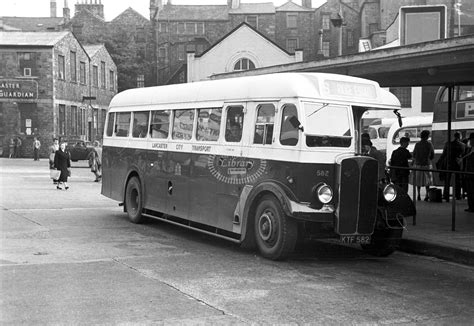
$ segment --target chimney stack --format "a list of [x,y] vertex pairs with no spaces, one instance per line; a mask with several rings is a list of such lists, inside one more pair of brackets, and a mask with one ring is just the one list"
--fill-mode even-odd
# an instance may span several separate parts
[[57,17],[57,7],[56,0],[50,0],[50,17]]
[[68,7],[68,1],[66,0],[64,0],[63,15],[63,17],[65,21],[69,21],[70,19],[70,9]]
[[305,8],[312,9],[312,0],[302,0],[302,6]]

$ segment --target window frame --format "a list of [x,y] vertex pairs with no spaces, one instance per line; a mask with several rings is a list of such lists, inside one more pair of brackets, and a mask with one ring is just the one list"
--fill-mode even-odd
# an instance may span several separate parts
[[287,13],[286,16],[286,28],[289,29],[297,29],[298,27],[298,20],[299,16],[298,13]]
[[77,83],[77,52],[73,51],[70,51],[70,78],[71,82],[76,83]]
[[65,56],[61,54],[58,54],[58,79],[61,80],[66,80],[65,62]]
[[[211,107],[207,108],[200,108],[196,109],[196,121],[195,134],[194,136],[197,142],[215,142],[219,141],[219,140],[221,133],[222,117],[223,111],[222,107]],[[220,111],[220,120],[218,126],[218,128],[213,130],[217,130],[217,137],[214,139],[200,139],[199,130],[200,122],[199,124],[200,114],[201,110],[212,110],[209,114],[209,115],[208,119],[211,120],[212,113],[214,110],[219,111]]]
[[[172,127],[170,124],[171,123],[173,114],[172,115],[173,110],[151,110],[150,120],[149,125],[149,137],[152,139],[169,139],[170,137],[171,132],[170,131]],[[161,128],[162,124],[164,126],[166,121],[167,128],[166,133],[167,131],[167,133],[166,137],[153,137],[153,126],[156,125],[160,125],[160,127],[158,130],[165,130]],[[168,113],[167,114],[167,119],[169,120],[162,122],[164,123],[159,124],[157,123],[153,123],[153,119],[156,113],[162,113],[164,112]]]
[[[255,114],[252,144],[257,145],[273,145],[273,137],[276,132],[275,125],[277,114],[276,116],[277,111],[275,103],[267,102],[265,103],[258,103],[255,108]],[[261,109],[271,105],[273,108],[273,117],[272,115],[273,120],[271,123],[267,122],[259,122],[259,120]],[[261,129],[258,127],[263,127],[263,135],[258,134],[261,138],[261,142],[256,142],[257,133],[257,129]],[[270,141],[268,144],[268,131],[271,124],[271,134]]]

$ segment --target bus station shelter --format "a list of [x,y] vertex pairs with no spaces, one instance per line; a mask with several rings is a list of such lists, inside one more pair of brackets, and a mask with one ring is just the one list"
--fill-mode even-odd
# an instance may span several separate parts
[[474,84],[474,35],[463,36],[390,48],[376,49],[371,51],[325,59],[316,61],[294,63],[268,67],[245,71],[219,74],[215,75],[213,79],[284,72],[316,72],[341,74],[370,79],[376,81],[383,87],[436,86],[445,86],[465,84]]

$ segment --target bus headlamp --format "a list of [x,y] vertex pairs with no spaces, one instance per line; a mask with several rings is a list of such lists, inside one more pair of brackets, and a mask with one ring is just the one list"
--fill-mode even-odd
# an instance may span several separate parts
[[318,199],[321,203],[325,204],[329,203],[332,199],[333,198],[333,194],[332,190],[330,186],[326,184],[321,184],[323,185],[318,186],[316,192]]
[[383,191],[383,195],[386,201],[388,202],[392,202],[396,199],[397,195],[397,191],[393,185],[391,184],[390,184],[386,186]]

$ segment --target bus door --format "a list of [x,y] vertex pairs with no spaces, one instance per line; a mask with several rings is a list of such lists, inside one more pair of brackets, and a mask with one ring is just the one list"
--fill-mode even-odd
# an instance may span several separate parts
[[151,111],[149,135],[149,140],[146,175],[144,179],[145,185],[146,207],[159,212],[167,213],[171,213],[168,201],[168,174],[171,173],[172,168],[169,163],[169,159],[170,155],[168,142],[171,110],[160,110],[158,111]]

